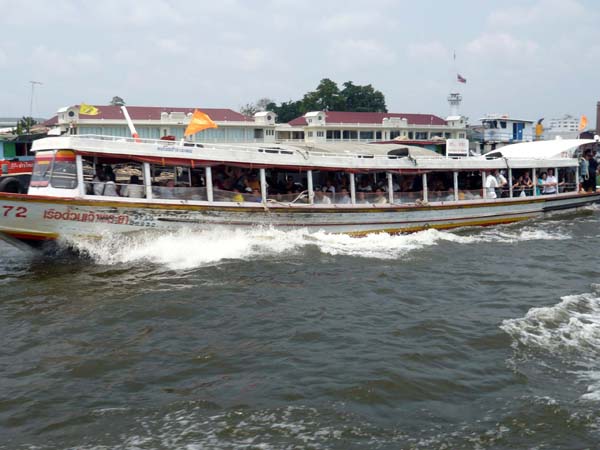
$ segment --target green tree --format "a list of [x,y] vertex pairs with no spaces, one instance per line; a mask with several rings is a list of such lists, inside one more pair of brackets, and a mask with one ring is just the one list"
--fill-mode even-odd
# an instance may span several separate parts
[[302,108],[305,112],[309,111],[324,110],[339,111],[345,109],[345,102],[336,83],[327,78],[321,80],[315,91],[312,91],[305,94],[302,100]]
[[297,101],[289,100],[278,105],[274,102],[267,103],[264,108],[258,109],[259,102],[266,99],[261,99],[255,104],[251,103],[242,108],[242,112],[248,107],[254,112],[264,109],[275,112],[278,116],[278,122],[283,123],[288,122],[310,111],[343,111],[366,112],[387,112],[384,95],[370,84],[364,86],[356,85],[351,81],[344,82],[342,91],[332,79],[324,78],[320,82],[316,89],[305,94],[302,99]]
[[23,117],[17,122],[16,133],[17,135],[21,135],[30,134],[32,126],[33,127],[38,122],[31,117]]
[[110,102],[109,104],[115,106],[123,106],[125,105],[125,101],[120,97],[118,96],[114,96]]
[[345,99],[345,111],[368,112],[387,112],[384,95],[379,91],[374,89],[371,84],[365,86],[355,85],[350,81],[348,81],[343,84],[344,87],[341,92],[341,96]]
[[281,103],[278,107],[274,102],[267,105],[267,110],[272,111],[277,114],[277,121],[281,123],[286,123],[304,114],[305,112],[301,107],[301,101],[291,101]]

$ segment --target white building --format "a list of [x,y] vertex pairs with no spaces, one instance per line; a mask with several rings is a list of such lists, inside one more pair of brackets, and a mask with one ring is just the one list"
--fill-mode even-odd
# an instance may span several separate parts
[[551,140],[559,137],[565,139],[574,139],[579,137],[579,127],[580,119],[567,114],[563,118],[557,119],[550,119],[546,124],[543,135],[545,140]]
[[534,141],[534,121],[511,118],[506,114],[490,114],[481,119],[483,127],[483,134],[481,144],[481,149],[484,153],[509,144]]
[[[229,109],[200,108],[219,126],[215,129],[207,129],[188,137],[191,142],[277,142],[290,141],[313,142],[342,141],[387,141],[395,139],[410,141],[442,141],[449,138],[466,138],[466,118],[459,116],[451,116],[446,119],[430,114],[360,112],[318,111],[309,112],[287,123],[277,123],[277,115],[269,111],[258,112],[251,118]],[[79,111],[79,104],[59,109],[56,116],[45,123],[49,126],[54,126],[64,133],[107,135],[128,137],[130,133],[126,120],[120,107],[111,105],[97,105],[98,115],[82,115]],[[179,140],[184,138],[184,133],[195,108],[177,108],[128,106],[127,109],[140,138],[158,139],[167,136]]]

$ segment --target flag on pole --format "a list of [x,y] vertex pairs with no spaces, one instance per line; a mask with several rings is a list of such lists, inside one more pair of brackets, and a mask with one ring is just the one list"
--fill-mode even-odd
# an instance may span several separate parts
[[84,115],[98,115],[100,112],[100,110],[94,106],[83,103],[81,103],[79,110],[79,114]]
[[579,127],[579,131],[581,131],[587,126],[588,120],[587,122],[587,117],[584,115],[582,115],[580,119]]
[[457,74],[457,80],[458,82],[466,84],[467,81],[466,78],[465,78],[459,74]]
[[208,128],[218,128],[218,126],[212,121],[208,115],[196,109],[193,114],[189,123],[184,133],[185,136],[191,135]]
[[542,135],[544,131],[544,126],[543,128],[542,121],[545,119],[543,118],[542,118],[538,120],[536,125],[535,128],[535,134],[536,138],[540,138]]

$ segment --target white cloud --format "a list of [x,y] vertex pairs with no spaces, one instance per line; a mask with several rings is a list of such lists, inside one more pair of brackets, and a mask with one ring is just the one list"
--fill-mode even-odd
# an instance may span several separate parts
[[368,65],[376,64],[379,66],[384,66],[392,64],[396,59],[396,55],[394,51],[377,41],[372,39],[342,39],[333,42],[328,52],[332,60],[341,66],[346,68],[351,67],[355,68]]
[[490,27],[503,29],[510,28],[517,26],[542,26],[552,22],[564,22],[583,17],[587,13],[582,4],[577,0],[540,0],[529,6],[521,4],[513,7],[508,7],[504,6],[500,9],[492,12],[489,16],[488,20]]
[[164,52],[169,54],[178,55],[187,53],[188,51],[187,47],[176,39],[168,38],[164,38],[160,39],[156,39],[154,42],[157,47]]
[[467,44],[466,49],[475,56],[482,56],[500,61],[500,58],[507,58],[510,60],[504,62],[512,62],[513,60],[525,62],[525,58],[530,56],[538,50],[539,46],[536,42],[528,39],[519,39],[508,33],[484,33]]
[[450,57],[450,51],[440,41],[433,41],[431,42],[426,42],[409,44],[407,50],[408,56],[414,59],[430,60],[448,60]]
[[347,12],[334,14],[322,20],[319,25],[319,29],[328,33],[337,32],[355,32],[358,30],[362,30],[367,29],[371,31],[374,29],[379,29],[383,26],[386,26],[389,22],[387,18],[381,14],[375,11],[363,10],[365,11]]
[[99,59],[90,53],[76,52],[72,53],[68,51],[64,52],[55,49],[51,49],[44,46],[38,46],[33,51],[30,57],[31,64],[35,67],[37,72],[48,77],[79,77],[86,72],[91,75],[98,70],[101,65]]

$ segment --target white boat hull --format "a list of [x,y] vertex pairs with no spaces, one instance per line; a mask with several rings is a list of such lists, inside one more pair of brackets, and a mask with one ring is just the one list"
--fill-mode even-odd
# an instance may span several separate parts
[[399,233],[417,231],[430,228],[443,229],[467,226],[485,226],[531,219],[552,211],[572,209],[585,206],[600,200],[600,193],[578,194],[573,193],[547,196],[506,199],[437,203],[426,205],[268,205],[245,203],[237,204],[175,201],[156,203],[139,203],[122,199],[98,198],[72,199],[1,193],[0,198],[0,232],[5,239],[36,245],[45,241],[81,237],[98,237],[153,229],[169,231],[181,229],[202,230],[218,228],[240,228],[268,226],[284,230],[304,228],[357,235],[378,232]]

